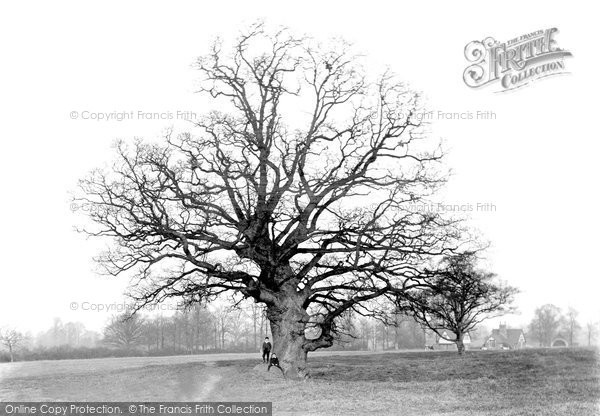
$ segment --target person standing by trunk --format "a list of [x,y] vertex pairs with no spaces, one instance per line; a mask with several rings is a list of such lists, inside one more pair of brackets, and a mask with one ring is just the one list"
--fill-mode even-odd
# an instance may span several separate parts
[[270,342],[268,337],[265,337],[265,339],[262,345],[262,355],[263,363],[269,363],[269,359],[272,347],[272,345]]

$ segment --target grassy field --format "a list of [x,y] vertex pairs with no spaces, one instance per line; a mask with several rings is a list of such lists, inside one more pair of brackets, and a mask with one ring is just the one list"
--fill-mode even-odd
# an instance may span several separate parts
[[377,354],[321,355],[310,357],[312,379],[302,383],[284,382],[277,368],[267,374],[265,366],[243,355],[210,357],[206,356],[52,361],[5,364],[0,364],[0,400],[21,400],[194,401],[273,401],[275,415],[449,415],[600,415],[600,358],[597,351],[582,349],[535,349],[519,351],[472,351],[462,358],[451,352],[408,352]]

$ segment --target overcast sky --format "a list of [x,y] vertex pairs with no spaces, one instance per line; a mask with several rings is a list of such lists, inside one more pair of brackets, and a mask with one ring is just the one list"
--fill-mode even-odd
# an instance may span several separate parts
[[[163,2],[98,2],[95,8],[84,2],[19,2],[0,5],[0,31],[2,62],[0,69],[0,109],[2,142],[0,156],[2,238],[1,251],[0,323],[35,332],[50,326],[53,317],[84,322],[89,328],[98,329],[110,314],[80,310],[84,302],[103,304],[120,303],[127,280],[101,277],[94,273],[93,257],[105,243],[86,239],[72,230],[76,220],[69,199],[79,177],[113,159],[111,144],[117,138],[130,140],[135,136],[157,139],[169,126],[185,126],[185,121],[175,119],[190,111],[198,116],[208,109],[194,91],[199,75],[190,65],[203,53],[216,35],[230,36],[257,18],[323,39],[333,36],[344,37],[366,54],[373,69],[386,65],[426,96],[429,109],[434,111],[432,133],[444,140],[450,152],[446,162],[455,172],[444,194],[449,204],[472,204],[471,221],[492,244],[486,264],[501,277],[522,290],[517,302],[522,314],[504,319],[514,325],[528,321],[534,308],[545,303],[577,307],[583,323],[600,318],[597,258],[600,229],[598,215],[598,76],[599,60],[592,11],[561,2],[463,2],[461,6],[444,2],[349,2],[296,2],[284,8],[282,2]],[[496,94],[490,89],[469,89],[461,77],[467,64],[462,51],[468,42],[491,36],[501,41],[549,27],[558,27],[557,44],[575,55],[566,61],[567,75],[547,78],[511,93]],[[494,112],[489,120],[439,120],[438,113]],[[82,119],[85,113],[135,112],[133,119],[104,121]],[[141,120],[139,112],[172,112],[174,120]],[[477,210],[477,204],[494,204],[490,211]]]

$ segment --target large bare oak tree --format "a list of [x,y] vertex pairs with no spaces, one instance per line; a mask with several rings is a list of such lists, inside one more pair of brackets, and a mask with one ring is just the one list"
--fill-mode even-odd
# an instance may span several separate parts
[[394,288],[401,290],[420,280],[421,266],[429,257],[444,254],[457,248],[453,226],[432,213],[407,209],[432,193],[444,180],[439,146],[428,142],[418,119],[418,97],[387,72],[371,81],[343,42],[328,48],[305,38],[294,37],[286,30],[271,32],[256,24],[239,37],[230,49],[219,40],[197,64],[202,77],[201,92],[213,101],[217,110],[207,113],[190,133],[168,134],[163,145],[118,143],[118,158],[111,170],[96,171],[82,182],[78,202],[94,205],[88,210],[96,225],[86,229],[89,234],[114,238],[114,247],[99,258],[110,273],[136,272],[132,293],[139,305],[181,296],[189,302],[208,301],[227,292],[265,304],[278,356],[287,378],[305,378],[307,353],[333,344],[337,320],[345,311],[354,310]]

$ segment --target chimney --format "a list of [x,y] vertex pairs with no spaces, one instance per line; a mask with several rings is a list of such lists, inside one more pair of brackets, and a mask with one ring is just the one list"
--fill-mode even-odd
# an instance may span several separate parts
[[507,328],[506,323],[500,323],[499,331],[502,336],[507,337]]

